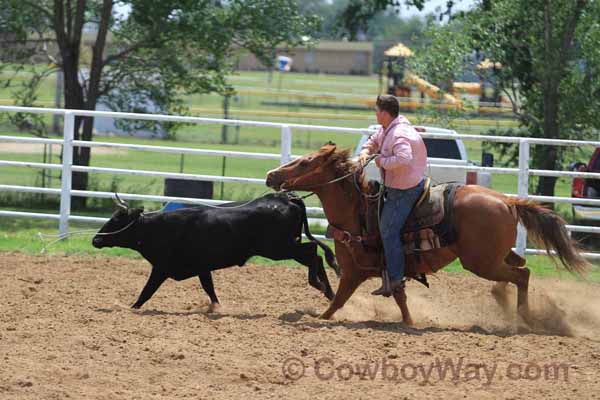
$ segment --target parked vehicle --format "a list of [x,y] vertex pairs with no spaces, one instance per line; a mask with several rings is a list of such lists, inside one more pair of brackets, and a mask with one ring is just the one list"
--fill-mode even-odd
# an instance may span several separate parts
[[[428,174],[433,184],[449,182],[458,182],[466,184],[476,184],[487,187],[491,187],[491,174],[483,171],[479,172],[471,171],[467,171],[461,168],[452,168],[455,166],[461,166],[474,165],[467,158],[467,154],[465,146],[463,142],[460,138],[452,139],[438,139],[424,138],[424,142],[426,146],[428,155]],[[366,178],[380,181],[380,174],[379,170],[374,163],[370,163],[366,169]],[[358,143],[354,153],[357,157],[363,145],[368,139],[368,135],[363,135]],[[414,127],[420,132],[430,132],[434,129],[438,134],[440,129],[423,127]],[[444,133],[457,133],[450,130],[443,130]],[[371,126],[371,130],[378,126]],[[491,166],[492,162],[485,166]]]
[[[572,187],[571,196],[575,198],[583,198],[600,199],[600,179],[574,178],[572,182]],[[576,204],[572,205],[573,221],[578,224],[586,225],[597,225],[600,221],[600,207],[587,205]],[[570,169],[574,171],[585,172],[600,173],[600,147],[594,151],[591,158],[587,164],[580,162],[575,162],[570,164]]]

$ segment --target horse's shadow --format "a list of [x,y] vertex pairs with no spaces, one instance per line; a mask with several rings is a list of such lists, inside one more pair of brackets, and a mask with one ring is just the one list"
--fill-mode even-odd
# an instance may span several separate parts
[[319,320],[317,314],[300,310],[290,313],[285,313],[279,316],[280,323],[305,328],[321,329],[326,328],[332,329],[340,327],[345,329],[358,331],[367,329],[393,333],[402,333],[413,336],[420,336],[430,333],[446,333],[451,332],[472,333],[503,338],[533,334],[543,336],[561,336],[568,337],[573,335],[569,333],[544,331],[530,328],[525,326],[519,326],[515,329],[508,328],[486,329],[478,325],[473,325],[466,327],[415,326],[408,326],[400,321],[377,321],[369,320],[357,322],[353,321],[337,320]]

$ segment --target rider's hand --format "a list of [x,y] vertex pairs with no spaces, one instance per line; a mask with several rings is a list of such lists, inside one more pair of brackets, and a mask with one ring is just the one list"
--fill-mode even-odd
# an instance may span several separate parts
[[359,156],[359,164],[364,167],[367,163],[369,156],[367,153],[360,153]]

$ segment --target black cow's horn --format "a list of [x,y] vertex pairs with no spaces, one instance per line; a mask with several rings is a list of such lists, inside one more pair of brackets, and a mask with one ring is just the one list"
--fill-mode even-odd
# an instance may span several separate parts
[[119,197],[117,193],[115,193],[116,200],[115,203],[119,208],[122,208],[126,210],[129,208],[128,204]]

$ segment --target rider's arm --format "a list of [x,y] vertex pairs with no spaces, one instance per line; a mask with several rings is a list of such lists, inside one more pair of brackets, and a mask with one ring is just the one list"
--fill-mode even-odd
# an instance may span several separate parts
[[362,149],[359,155],[366,158],[371,155],[376,154],[379,150],[379,140],[383,130],[379,129],[375,134],[371,135],[367,141],[363,144]]
[[380,155],[376,160],[376,164],[380,167],[389,170],[399,168],[408,164],[413,160],[413,154],[412,147],[407,137],[397,136],[394,144],[392,149],[393,155],[387,157]]

